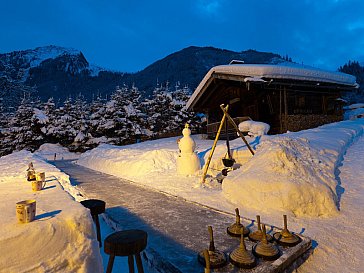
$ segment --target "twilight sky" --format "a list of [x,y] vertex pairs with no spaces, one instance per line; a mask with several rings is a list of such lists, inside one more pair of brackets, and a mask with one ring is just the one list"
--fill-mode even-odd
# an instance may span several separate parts
[[51,44],[79,49],[83,52],[89,62],[114,70],[130,72],[141,70],[153,62],[183,48],[193,45],[198,46],[212,46],[237,51],[251,49],[276,53],[290,56],[294,61],[326,69],[335,70],[350,59],[364,62],[364,0],[211,0],[79,0],[0,0],[0,53],[37,47]]

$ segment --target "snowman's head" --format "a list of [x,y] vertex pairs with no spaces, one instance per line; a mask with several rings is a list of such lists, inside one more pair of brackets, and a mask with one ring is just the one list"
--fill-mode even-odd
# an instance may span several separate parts
[[191,135],[191,130],[188,128],[184,128],[182,132],[183,136],[186,137]]

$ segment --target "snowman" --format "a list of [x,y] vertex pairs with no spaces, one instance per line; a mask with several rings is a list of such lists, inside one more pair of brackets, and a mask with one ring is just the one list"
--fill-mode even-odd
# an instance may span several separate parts
[[200,170],[200,162],[198,157],[196,153],[195,152],[196,145],[194,140],[192,139],[191,135],[191,131],[188,124],[186,124],[185,127],[182,132],[183,136],[183,137],[178,140],[178,145],[180,152],[177,158],[177,170],[178,174],[185,175],[190,175],[195,174],[196,171]]

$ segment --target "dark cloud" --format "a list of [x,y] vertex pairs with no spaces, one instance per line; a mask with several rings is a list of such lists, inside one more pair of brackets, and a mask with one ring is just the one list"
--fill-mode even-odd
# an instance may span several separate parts
[[364,43],[364,0],[341,0],[301,1],[281,0],[273,1],[263,0],[259,1],[243,0],[207,0],[161,1],[137,0],[133,1],[117,0],[102,1],[94,0],[85,1],[65,0],[61,1],[27,0],[8,1],[2,0],[0,15],[0,51],[4,52],[50,44],[72,47],[82,50],[91,62],[117,70],[130,71],[139,70],[158,59],[190,45],[213,46],[239,51],[249,49],[274,52],[292,57],[295,61],[324,68],[335,70],[350,59],[364,61],[363,47]]

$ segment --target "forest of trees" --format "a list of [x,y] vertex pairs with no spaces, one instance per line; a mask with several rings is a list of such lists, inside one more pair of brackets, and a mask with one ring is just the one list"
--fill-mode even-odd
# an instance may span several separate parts
[[356,81],[359,85],[359,88],[357,92],[352,92],[345,94],[344,93],[344,97],[348,102],[349,104],[361,102],[364,102],[364,67],[359,64],[359,62],[355,61],[348,61],[348,63],[343,66],[340,66],[339,71],[345,73],[352,75],[356,77]]
[[42,143],[59,143],[73,151],[83,151],[93,148],[101,143],[107,143],[119,145],[134,143],[144,140],[180,134],[186,122],[190,123],[193,130],[199,130],[200,120],[194,113],[188,112],[184,107],[189,97],[190,91],[187,87],[176,86],[172,92],[167,85],[155,87],[152,99],[142,99],[138,88],[125,86],[117,87],[109,98],[104,98],[97,96],[89,103],[80,95],[75,98],[68,97],[63,103],[56,102],[51,98],[44,102],[25,94],[20,105],[15,112],[6,113],[0,99],[0,156],[5,155],[17,150],[27,149],[33,151],[37,149]]

